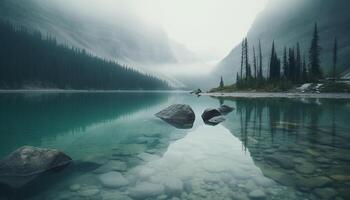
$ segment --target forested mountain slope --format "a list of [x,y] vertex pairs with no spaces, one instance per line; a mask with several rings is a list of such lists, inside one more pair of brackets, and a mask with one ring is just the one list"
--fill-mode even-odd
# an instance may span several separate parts
[[49,34],[54,36],[59,44],[67,44],[74,47],[84,49],[88,52],[100,57],[110,59],[115,59],[123,63],[159,64],[160,63],[176,62],[177,60],[171,47],[171,44],[167,35],[161,28],[147,24],[137,17],[124,12],[121,7],[112,8],[116,11],[110,16],[96,9],[93,13],[87,9],[89,6],[72,1],[48,0],[0,0],[0,19],[7,20],[15,24],[27,27],[28,29],[37,30],[45,34]]
[[83,50],[58,44],[56,40],[52,37],[43,36],[38,32],[30,33],[24,27],[18,26],[14,26],[8,22],[0,22],[0,89],[16,89],[39,88],[78,89],[97,89],[101,90],[134,89],[144,89],[148,90],[153,89],[169,89],[167,83],[152,76],[146,75],[112,61],[103,60],[90,54]]
[[[301,47],[302,54],[308,59],[308,52],[310,47],[314,25],[317,22],[319,28],[320,42],[322,48],[321,55],[321,66],[326,76],[332,67],[332,54],[334,38],[338,37],[338,73],[350,68],[350,30],[349,26],[350,22],[350,14],[349,10],[350,2],[347,0],[294,0],[290,1],[282,0],[270,0],[265,9],[257,17],[247,35],[249,46],[249,55],[251,61],[253,54],[252,52],[253,44],[257,50],[259,38],[261,40],[263,60],[263,67],[266,75],[271,49],[272,41],[275,41],[277,55],[282,59],[284,47],[295,47],[298,41]],[[214,72],[216,76],[223,75],[225,80],[230,83],[234,82],[237,73],[240,67],[241,57],[241,46],[237,45],[218,65]]]

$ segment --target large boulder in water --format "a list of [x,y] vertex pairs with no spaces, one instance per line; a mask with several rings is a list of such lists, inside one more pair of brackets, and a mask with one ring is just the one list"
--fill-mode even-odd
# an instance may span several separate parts
[[219,115],[221,116],[217,116],[212,118],[207,121],[205,121],[205,124],[214,126],[226,120],[223,115]]
[[183,129],[192,128],[193,124],[195,120],[195,115],[192,109],[189,105],[178,104],[174,104],[155,114],[155,116],[156,116],[170,124],[178,128],[179,128]]
[[220,116],[222,115],[220,111],[217,109],[211,108],[209,108],[205,110],[201,116],[204,122],[206,122],[213,118],[214,117]]
[[71,158],[59,150],[53,149],[38,148],[29,146],[25,146],[18,149],[0,161],[0,183],[5,184],[14,188],[18,188],[23,186],[32,180],[46,172],[57,169],[60,169],[66,166],[72,162]]
[[218,111],[224,115],[225,115],[233,111],[235,109],[231,107],[226,105],[221,105],[219,109],[218,107]]

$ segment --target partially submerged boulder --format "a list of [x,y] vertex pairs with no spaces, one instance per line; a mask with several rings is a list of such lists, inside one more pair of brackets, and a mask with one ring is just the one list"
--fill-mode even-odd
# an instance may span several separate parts
[[231,107],[226,105],[221,105],[219,109],[218,107],[218,111],[224,115],[225,115],[233,111],[235,109]]
[[17,188],[21,187],[42,174],[49,171],[62,168],[66,166],[72,162],[72,159],[61,151],[54,149],[50,149],[40,148],[28,146],[25,146],[18,149],[0,161],[0,183],[8,185],[12,187]]
[[159,112],[154,115],[156,116],[170,124],[178,128],[185,129],[192,128],[195,120],[195,115],[192,109],[189,105],[179,104],[174,104]]
[[218,109],[210,108],[209,108],[205,110],[201,116],[204,122],[206,122],[212,118],[217,116],[221,116],[222,115],[219,111]]
[[222,115],[218,116],[212,118],[207,121],[205,121],[206,124],[214,126],[226,120]]

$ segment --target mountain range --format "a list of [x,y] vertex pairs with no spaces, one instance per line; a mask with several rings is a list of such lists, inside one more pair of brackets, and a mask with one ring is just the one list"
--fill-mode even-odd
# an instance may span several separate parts
[[[308,60],[308,53],[310,46],[315,23],[318,24],[320,39],[320,44],[322,48],[321,53],[321,66],[325,74],[329,73],[332,67],[332,56],[334,40],[336,36],[338,40],[338,60],[337,71],[340,73],[349,68],[350,58],[348,55],[350,54],[350,30],[349,26],[350,22],[350,13],[348,10],[349,2],[346,0],[297,0],[288,1],[284,0],[270,0],[267,4],[265,9],[259,14],[258,14],[247,35],[249,46],[249,50],[250,62],[253,58],[253,45],[257,51],[259,39],[261,41],[264,73],[266,77],[268,67],[272,43],[274,40],[277,50],[278,57],[282,58],[284,47],[295,47],[298,41],[300,44],[302,53]],[[226,81],[231,83],[235,81],[236,73],[240,70],[241,54],[241,45],[239,44],[219,63],[212,74],[218,77],[222,75]]]

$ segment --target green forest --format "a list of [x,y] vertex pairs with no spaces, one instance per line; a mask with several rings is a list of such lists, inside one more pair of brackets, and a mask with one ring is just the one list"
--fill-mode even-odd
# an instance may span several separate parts
[[271,51],[266,68],[263,65],[262,48],[259,39],[257,52],[254,45],[252,48],[252,56],[249,55],[249,47],[247,38],[244,38],[241,45],[241,63],[239,72],[236,75],[236,83],[231,86],[225,86],[221,76],[219,87],[211,90],[214,91],[241,90],[258,89],[256,90],[283,91],[293,88],[293,86],[300,85],[306,83],[314,83],[314,84],[327,81],[331,83],[335,81],[337,78],[336,68],[338,59],[337,50],[338,46],[337,42],[337,38],[334,38],[333,54],[332,59],[333,63],[331,72],[326,81],[325,74],[322,70],[320,56],[322,48],[320,45],[320,38],[317,23],[315,23],[312,38],[310,42],[310,48],[304,51],[300,48],[300,44],[296,43],[294,47],[284,47],[283,55],[280,58],[277,54],[275,41],[272,41]]
[[54,37],[50,36],[44,36],[38,31],[32,32],[21,26],[16,26],[6,21],[0,21],[0,89],[21,89],[30,87],[37,88],[71,89],[86,90],[140,90],[163,89],[169,89],[169,85],[164,81],[156,77],[136,71],[136,70],[121,65],[114,61],[105,60],[90,54],[83,49],[79,49],[58,43]]

